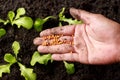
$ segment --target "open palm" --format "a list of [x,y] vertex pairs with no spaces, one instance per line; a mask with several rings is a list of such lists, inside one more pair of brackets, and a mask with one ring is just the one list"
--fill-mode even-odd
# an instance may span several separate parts
[[[74,8],[70,9],[70,12],[73,17],[84,22],[84,24],[72,25],[70,25],[62,27],[58,27],[50,29],[45,30],[41,32],[39,37],[38,37],[34,40],[34,44],[39,45],[38,47],[38,51],[44,53],[49,53],[47,52],[53,53],[51,57],[55,60],[60,60],[75,61],[87,64],[106,64],[110,63],[117,62],[119,61],[120,53],[120,24],[108,19],[103,16],[99,14],[95,14],[87,12],[83,10],[73,9]],[[41,45],[44,40],[41,37],[44,36],[48,35],[52,35],[53,34],[61,34],[65,35],[63,36],[59,39],[64,39],[69,41],[73,41],[74,43],[74,45],[66,44],[57,45],[47,46],[43,46]],[[72,50],[72,54],[71,52]]]

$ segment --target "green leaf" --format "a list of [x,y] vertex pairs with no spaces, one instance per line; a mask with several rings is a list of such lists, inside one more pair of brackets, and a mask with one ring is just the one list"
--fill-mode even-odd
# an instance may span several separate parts
[[17,53],[18,55],[20,48],[20,44],[18,43],[20,42],[14,41],[12,45],[12,50],[13,48],[14,53],[16,56],[17,58]]
[[6,20],[0,19],[0,23],[4,23],[5,21]]
[[6,34],[6,30],[2,28],[0,30],[0,38]]
[[68,74],[73,74],[75,71],[74,64],[70,63],[67,63],[65,60],[64,63],[66,70]]
[[34,26],[35,30],[39,32],[40,30],[41,32],[43,27],[44,21],[44,20],[39,18],[37,18],[34,23]]
[[26,12],[24,8],[18,8],[17,10],[17,14],[15,18],[16,19],[20,18],[20,16],[24,15]]
[[37,51],[36,50],[33,54],[30,64],[33,66],[37,63],[35,62],[38,62],[40,57],[40,53]]
[[33,21],[32,18],[28,17],[22,17],[16,20],[14,20],[12,24],[16,24],[18,27],[19,29],[20,27],[21,26],[27,29],[31,29],[33,25]]
[[2,77],[2,73],[10,73],[10,68],[11,64],[8,64],[4,65],[0,65],[0,77]]
[[37,51],[35,51],[32,57],[32,59],[30,63],[33,67],[36,63],[37,62],[41,64],[43,64],[47,65],[48,61],[51,60],[51,54],[39,55],[41,54]]
[[6,25],[11,21],[8,20],[7,19],[4,23],[4,25]]
[[0,19],[0,23],[3,23],[5,26],[8,22],[9,24],[9,20],[6,20],[6,21],[2,19]]
[[18,63],[20,67],[21,75],[24,76],[25,80],[36,80],[36,74],[32,71],[34,70],[30,68],[26,68],[25,66],[20,63]]
[[52,63],[51,56],[51,54],[43,54],[45,55],[41,55],[40,58],[39,63],[42,64],[47,65],[47,64],[50,59]]
[[9,11],[8,13],[8,17],[10,21],[11,22],[12,22],[14,17],[15,17],[15,13],[13,11]]
[[[64,14],[65,8],[63,7],[61,12],[59,14],[59,20],[65,22],[66,22],[70,25],[75,24],[82,24],[83,22],[75,19],[74,21],[72,18],[66,18]],[[59,24],[61,24],[60,22]]]
[[48,19],[53,18],[54,19],[56,17],[53,16],[49,16],[43,19],[37,18],[34,23],[34,26],[35,30],[39,32],[40,31],[42,31],[43,25],[44,23],[48,21]]
[[6,53],[4,57],[4,59],[7,63],[8,62],[12,64],[16,62],[17,62],[15,57],[9,53]]
[[59,19],[62,20],[60,19],[65,17],[64,13],[65,9],[64,6],[59,14]]

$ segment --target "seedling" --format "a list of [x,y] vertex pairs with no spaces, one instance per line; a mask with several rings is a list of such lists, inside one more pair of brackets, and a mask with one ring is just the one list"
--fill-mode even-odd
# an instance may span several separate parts
[[63,61],[66,69],[66,72],[69,74],[73,74],[75,71],[74,64],[70,63],[68,63],[65,61]]
[[[18,63],[19,66],[20,67],[21,75],[25,78],[25,80],[36,80],[36,74],[33,72],[33,69],[30,68],[26,68],[25,65],[22,64],[17,60],[18,57],[17,56],[19,52],[20,49],[20,45],[19,42],[15,41],[13,42],[13,44],[12,44],[12,49],[13,49],[14,55],[11,54],[11,53],[7,53],[5,54],[4,59],[6,62],[9,62],[7,64],[4,64],[4,65],[0,65],[0,77],[2,77],[2,73],[10,73],[10,67],[11,67],[11,65],[13,65],[14,63]],[[15,56],[14,56],[15,55]]]
[[39,18],[38,18],[35,20],[34,25],[35,30],[39,32],[42,31],[43,25],[43,24],[49,20],[50,18],[54,18],[52,19],[56,18],[53,16],[49,16],[43,19]]
[[83,22],[81,21],[76,20],[78,19],[73,20],[72,18],[66,18],[64,14],[65,8],[63,7],[61,12],[59,14],[59,22],[60,20],[59,25],[62,26],[62,25],[61,21],[66,22],[70,25],[75,24],[81,24]]
[[0,30],[0,38],[6,34],[6,30],[2,28]]
[[0,77],[2,77],[2,73],[10,73],[10,66],[15,63],[16,63],[16,60],[14,56],[9,53],[8,53],[4,56],[4,60],[9,63],[2,65],[0,65]]
[[19,29],[21,26],[29,30],[30,29],[31,29],[33,25],[33,21],[32,18],[31,18],[27,16],[25,16],[26,11],[25,10],[24,8],[18,8],[17,11],[16,17],[15,14],[13,11],[9,11],[7,17],[8,15],[8,19],[6,20],[0,19],[0,23],[3,23],[5,25],[9,23],[13,26],[15,23]]
[[40,64],[48,65],[47,64],[50,59],[52,63],[51,56],[51,54],[39,55],[41,54],[37,51],[35,51],[32,57],[30,64],[33,66],[38,62]]

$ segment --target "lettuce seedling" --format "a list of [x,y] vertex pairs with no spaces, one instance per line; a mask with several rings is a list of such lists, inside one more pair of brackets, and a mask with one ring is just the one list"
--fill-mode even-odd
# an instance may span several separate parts
[[13,53],[14,51],[15,56],[10,53],[6,53],[4,57],[4,59],[7,63],[8,61],[8,63],[4,65],[0,65],[0,77],[2,77],[2,73],[10,73],[10,69],[11,65],[14,65],[12,64],[17,63],[18,64],[20,68],[21,74],[25,79],[26,80],[36,80],[36,74],[32,71],[34,70],[30,68],[26,68],[25,65],[21,64],[17,59],[17,55],[18,55],[20,49],[20,45],[19,42],[15,41],[14,41],[12,45]]
[[31,17],[25,16],[26,11],[25,10],[24,8],[19,8],[17,9],[17,13],[15,16],[15,12],[11,11],[9,11],[7,17],[8,15],[8,19],[6,20],[0,19],[0,23],[3,23],[5,25],[9,23],[12,25],[16,24],[19,29],[21,26],[29,30],[30,29],[31,29],[33,25],[33,21]]
[[36,75],[37,74],[33,73],[33,69],[29,68],[26,68],[25,66],[18,62],[19,68],[20,66],[21,75],[24,76],[25,80],[36,80]]
[[35,51],[32,57],[32,58],[30,63],[33,67],[36,63],[37,62],[40,64],[48,65],[47,64],[50,59],[52,63],[51,56],[51,54],[39,55],[41,54],[37,51]]
[[0,30],[0,38],[6,34],[6,30],[2,28]]
[[17,57],[18,52],[19,54],[20,46],[19,42],[15,41],[14,42],[12,45],[12,48],[15,55]]
[[[65,8],[62,8],[62,10],[59,14],[59,21],[61,21],[66,22],[70,25],[75,24],[81,24],[83,22],[76,19],[74,20],[71,18],[66,18],[64,14]],[[63,23],[59,22],[60,27],[62,24]]]
[[12,55],[10,53],[6,53],[4,57],[4,60],[9,63],[2,65],[0,65],[0,77],[2,77],[2,73],[10,73],[10,66],[16,62],[16,58]]
[[2,77],[2,73],[10,73],[10,66],[16,62],[16,60],[14,56],[9,53],[7,53],[6,55],[5,53],[4,60],[9,63],[2,65],[0,65],[0,77]]
[[[19,29],[20,27],[21,26],[29,30],[30,29],[31,29],[33,25],[33,21],[32,18],[25,16],[24,16],[26,12],[24,8],[19,8],[17,11],[16,18],[14,15],[10,16],[7,17],[10,19],[10,20],[15,17],[15,19],[11,21],[12,26],[14,24],[16,24],[18,27]],[[7,14],[9,15],[9,13]],[[21,16],[22,16],[22,17],[21,18]]]
[[70,63],[68,63],[65,61],[63,61],[66,69],[66,72],[69,74],[73,74],[75,71],[74,64]]
[[50,18],[54,18],[52,19],[56,18],[53,16],[49,16],[43,19],[39,18],[38,18],[35,20],[34,25],[34,29],[39,32],[42,30],[43,26],[43,24],[49,20]]

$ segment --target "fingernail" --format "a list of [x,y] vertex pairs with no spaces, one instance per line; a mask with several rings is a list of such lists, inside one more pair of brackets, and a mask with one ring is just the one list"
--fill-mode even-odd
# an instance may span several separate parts
[[33,44],[37,45],[41,44],[42,40],[43,39],[41,39],[38,37],[33,40]]
[[33,45],[34,43],[35,45],[39,42],[37,42],[37,38],[36,37],[33,41]]

